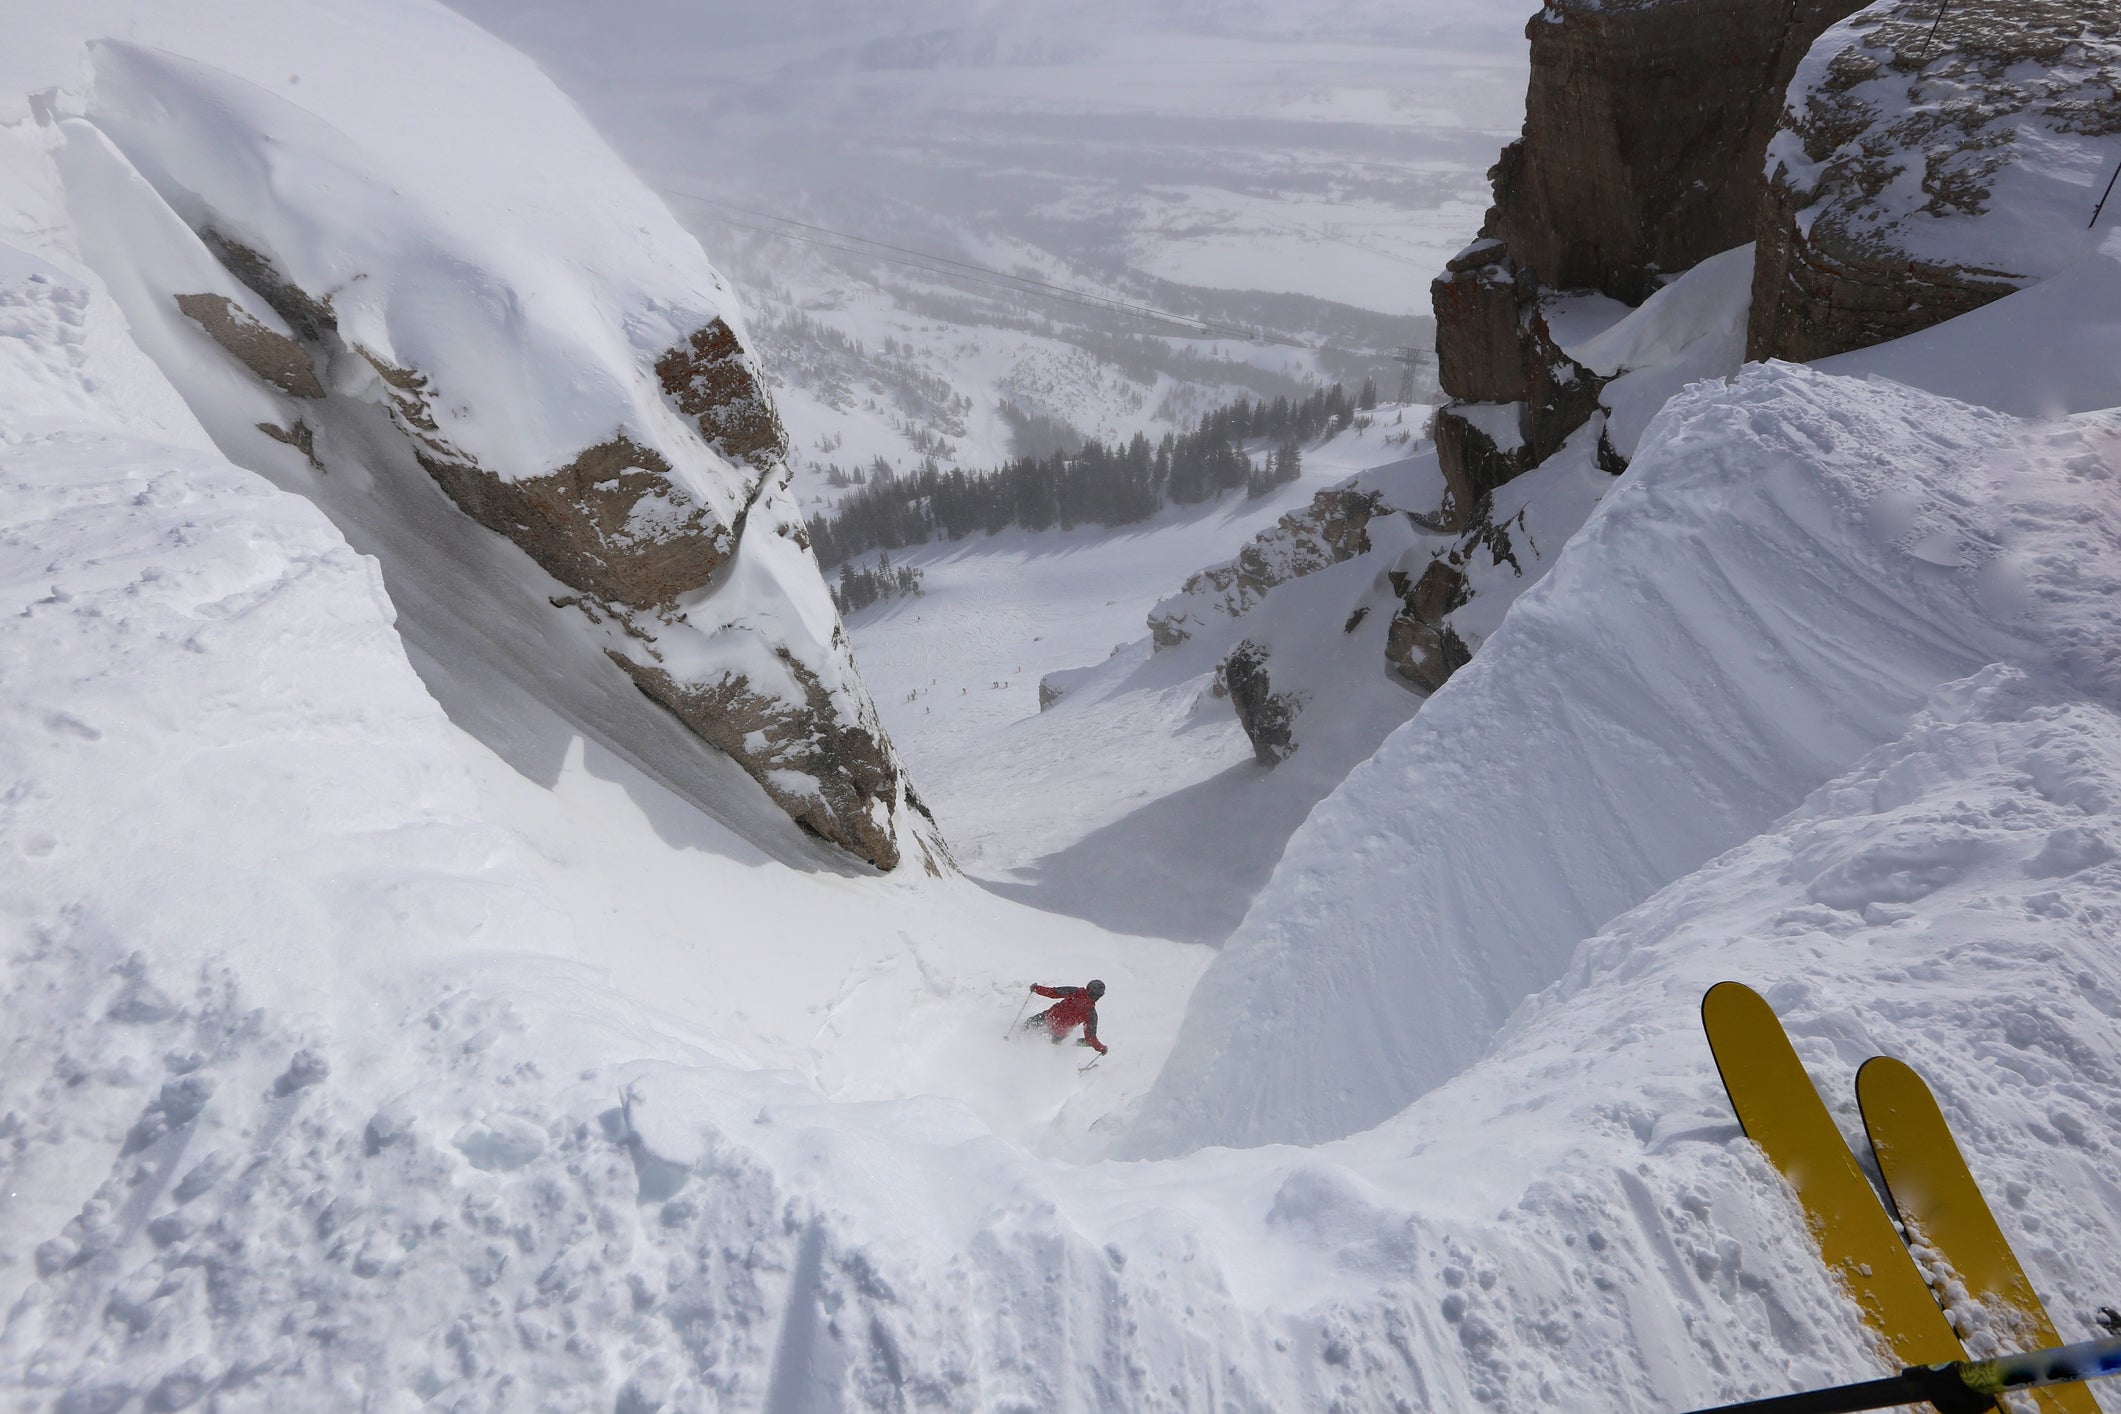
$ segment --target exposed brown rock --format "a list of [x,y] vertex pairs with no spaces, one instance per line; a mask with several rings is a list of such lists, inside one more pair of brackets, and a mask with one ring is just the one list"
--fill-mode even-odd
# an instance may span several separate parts
[[266,326],[224,295],[213,293],[180,294],[174,298],[181,312],[201,326],[222,348],[260,378],[287,393],[307,399],[322,399],[326,392],[317,377],[310,356],[300,344]]
[[1218,668],[1218,680],[1227,693],[1261,765],[1271,766],[1288,757],[1296,748],[1292,727],[1301,702],[1292,694],[1274,692],[1266,665],[1268,654],[1262,646],[1248,639],[1235,647]]
[[314,429],[305,421],[298,419],[290,428],[267,422],[254,423],[258,431],[301,452],[312,468],[320,472],[325,469],[316,452],[314,441]]
[[519,545],[543,568],[564,583],[603,598],[643,607],[670,606],[681,594],[703,586],[734,548],[735,536],[669,476],[670,467],[661,455],[622,436],[591,448],[566,467],[545,476],[507,482],[466,461],[419,450],[421,463],[465,513]]
[[1550,288],[1594,288],[1633,304],[1654,293],[1659,273],[1678,273],[1710,255],[1753,239],[1761,162],[1792,72],[1816,36],[1858,7],[1858,0],[1554,0],[1528,23],[1532,65],[1523,140],[1506,150],[1494,171],[1496,202],[1486,234],[1504,240],[1518,262]]
[[1197,572],[1186,580],[1178,595],[1155,606],[1147,618],[1155,650],[1176,647],[1190,636],[1186,624],[1207,611],[1240,617],[1276,586],[1369,552],[1367,527],[1371,519],[1385,510],[1382,498],[1373,492],[1337,486],[1317,493],[1306,508],[1286,514],[1246,544],[1233,559]]
[[1470,589],[1463,573],[1442,560],[1433,560],[1410,586],[1398,571],[1391,575],[1393,588],[1403,601],[1387,631],[1386,660],[1394,672],[1426,693],[1436,691],[1458,669],[1470,661],[1470,649],[1445,621],[1448,614],[1468,601]]
[[1527,302],[1506,247],[1498,241],[1483,238],[1448,264],[1431,286],[1440,386],[1450,398],[1471,402],[1508,403],[1528,400],[1530,393],[1520,342],[1520,324]]
[[[1838,50],[1813,56],[1804,93],[1792,94],[1777,151],[1799,145],[1808,165],[1800,178],[1778,161],[1760,209],[1748,357],[1809,360],[1900,337],[1971,310],[2020,288],[2034,272],[1942,263],[1918,255],[1922,227],[1939,217],[1977,217],[1989,211],[1997,179],[2012,162],[2034,156],[2021,150],[2021,123],[2029,115],[2052,132],[2098,138],[2121,132],[2121,8],[2072,0],[2025,0],[1955,7],[1940,22],[1933,4],[1902,1],[1872,5],[1828,39]],[[1922,172],[1918,188],[1900,179],[1911,168]],[[2056,154],[2045,150],[2033,159],[2052,164]]]
[[1439,410],[1434,418],[1433,435],[1448,491],[1443,519],[1452,530],[1462,529],[1471,524],[1488,493],[1530,468],[1522,446],[1504,450],[1492,437],[1466,415],[1462,404],[1454,404]]
[[[680,683],[659,667],[611,651],[609,655],[646,694],[672,711],[696,734],[737,761],[787,814],[805,829],[888,872],[901,860],[895,831],[900,769],[883,734],[843,720],[813,672],[786,654],[780,655],[808,699],[803,710],[756,692],[743,677],[727,676],[711,683]],[[816,785],[814,794],[789,789],[790,773]],[[926,817],[926,809],[908,791],[908,804]]]
[[[706,586],[746,533],[781,536],[807,549],[807,532],[786,493],[785,437],[764,390],[726,323],[715,320],[657,364],[665,390],[745,474],[737,488],[740,509],[729,523],[685,487],[664,454],[619,432],[554,472],[508,481],[448,441],[435,414],[436,392],[427,374],[341,340],[328,298],[313,297],[280,275],[266,255],[207,231],[201,234],[227,267],[297,330],[299,344],[274,334],[219,297],[188,297],[179,304],[259,376],[285,388],[294,377],[290,348],[315,380],[311,353],[359,354],[377,371],[396,424],[425,468],[464,512],[517,545],[575,593],[551,597],[636,640],[627,653],[606,650],[643,692],[672,711],[691,731],[738,762],[799,825],[883,870],[897,867],[910,840],[929,872],[942,873],[950,858],[931,817],[907,782],[837,628],[825,651],[830,685],[782,644],[766,638],[801,693],[799,702],[771,695],[734,672],[703,680],[680,679],[662,666],[659,635],[702,633],[678,608],[678,597]],[[315,458],[313,433],[299,421],[293,428],[260,427]]]
[[335,333],[337,326],[329,296],[314,297],[284,278],[270,260],[257,251],[209,226],[199,232],[200,238],[225,268],[247,287],[264,299],[304,343],[320,343],[326,334]]
[[1572,434],[1600,410],[1600,395],[1607,380],[1573,359],[1555,344],[1543,315],[1535,308],[1527,316],[1522,343],[1530,392],[1523,423],[1528,464],[1536,465],[1555,453]]
[[1747,342],[1747,358],[1808,361],[1897,338],[1970,311],[2021,287],[2003,271],[1929,266],[1877,249],[1865,250],[1837,240],[1833,231],[1805,233],[1798,219],[1799,199],[1784,182],[1775,182],[1763,204]]
[[784,458],[788,449],[786,432],[752,363],[728,324],[717,317],[659,359],[655,368],[663,389],[683,412],[697,420],[702,435],[729,459],[762,468]]
[[734,548],[742,524],[730,526],[674,480],[668,459],[622,434],[586,450],[567,466],[540,476],[503,480],[443,439],[432,411],[433,391],[426,376],[357,346],[356,351],[375,369],[423,467],[468,515],[517,544],[556,579],[603,599],[643,607],[668,607],[682,594],[705,585]]
[[[1445,519],[1456,528],[1468,524],[1481,495],[1547,458],[1597,411],[1605,380],[1567,355],[1555,344],[1538,304],[1536,283],[1513,265],[1506,246],[1484,239],[1454,260],[1432,287],[1440,366],[1448,370],[1442,384],[1455,400],[1439,413],[1434,431],[1440,463],[1451,493]],[[1516,405],[1517,446],[1505,453],[1493,437],[1473,424],[1466,407],[1481,404]]]

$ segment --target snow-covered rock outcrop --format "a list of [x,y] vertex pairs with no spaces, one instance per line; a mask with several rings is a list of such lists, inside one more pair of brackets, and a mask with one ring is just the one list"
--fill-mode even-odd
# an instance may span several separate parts
[[1766,156],[1768,187],[1758,218],[1759,258],[1749,344],[1750,357],[1809,360],[1888,340],[1947,320],[2061,271],[2097,244],[2089,219],[2115,163],[2121,113],[2121,11],[2076,0],[2023,0],[1941,9],[1917,0],[1880,0],[1822,34],[1790,84],[1787,107]]
[[2116,450],[2110,421],[2037,425],[1901,388],[1771,365],[1680,395],[1652,425],[1637,459],[1544,579],[1519,600],[1483,651],[1315,811],[1289,845],[1271,883],[1193,995],[1184,1031],[1132,1135],[1136,1152],[1335,1137],[1380,1121],[1478,1057],[1514,1005],[1559,975],[1577,941],[1656,888],[1754,834],[1864,752],[1894,737],[1935,686],[1999,661],[2066,673],[2079,689],[2107,702],[2121,689],[2110,586],[2121,577],[2121,545],[2093,509]]
[[[1437,414],[1436,437],[1453,498],[1446,512],[1461,529],[1478,520],[1482,496],[1554,455],[1601,407],[1602,379],[1557,342],[1542,307],[1555,290],[1589,290],[1637,306],[1676,274],[1752,239],[1759,197],[1757,174],[1790,74],[1814,37],[1854,7],[1853,0],[1728,0],[1683,4],[1660,0],[1561,0],[1530,20],[1531,68],[1523,136],[1506,148],[1491,173],[1495,200],[1477,237],[1431,284],[1440,379],[1452,402]],[[1607,446],[1602,459],[1617,471],[1625,454]]]
[[[56,162],[83,253],[119,299],[137,335],[229,455],[322,503],[345,527],[364,521],[416,628],[427,623],[416,581],[430,574],[376,531],[385,522],[445,562],[432,499],[384,468],[419,468],[458,508],[523,552],[509,613],[569,646],[516,665],[524,676],[630,679],[699,738],[731,756],[802,827],[887,870],[908,854],[935,869],[945,857],[883,733],[816,569],[788,487],[784,436],[748,355],[730,293],[691,239],[530,64],[439,7],[244,22],[240,5],[178,17],[104,6],[50,25],[21,83],[44,82],[31,141]],[[644,758],[656,727],[628,727],[607,713],[592,725]],[[554,602],[587,628],[552,630]],[[582,646],[604,660],[555,664]]]

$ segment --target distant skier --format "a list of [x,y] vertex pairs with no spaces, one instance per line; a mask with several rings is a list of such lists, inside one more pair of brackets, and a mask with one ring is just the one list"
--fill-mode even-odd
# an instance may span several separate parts
[[1093,1048],[1102,1056],[1109,1050],[1098,1038],[1096,1002],[1105,994],[1105,983],[1094,978],[1083,987],[1031,985],[1030,992],[1042,997],[1057,1000],[1055,1005],[1025,1020],[1021,1029],[1028,1031],[1044,1026],[1054,1044],[1059,1044],[1074,1027],[1081,1025],[1085,1032],[1076,1044]]

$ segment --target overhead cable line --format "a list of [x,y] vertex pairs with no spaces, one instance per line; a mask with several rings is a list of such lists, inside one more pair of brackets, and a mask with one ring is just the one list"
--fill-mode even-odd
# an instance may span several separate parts
[[667,195],[779,224],[765,227],[722,216],[716,218],[738,228],[800,242],[1010,292],[1181,326],[1209,336],[1278,344],[1314,352],[1324,351],[1321,345],[1255,328],[1236,326],[1161,309],[865,237],[670,186]]

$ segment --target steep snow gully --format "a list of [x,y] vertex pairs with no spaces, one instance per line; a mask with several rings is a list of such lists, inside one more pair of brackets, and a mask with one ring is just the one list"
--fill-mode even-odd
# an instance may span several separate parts
[[[1875,1373],[1879,1357],[1775,1176],[1737,1131],[1694,1020],[1703,988],[1739,976],[1767,993],[1846,1128],[1856,1064],[1888,1051],[1927,1074],[2066,1339],[2121,1295],[2121,956],[2121,548],[2108,507],[2121,476],[2121,392],[2076,369],[2061,404],[2026,407],[2016,372],[1983,382],[1978,353],[2047,287],[1999,300],[1972,342],[1917,336],[1903,382],[1887,347],[1851,374],[1770,363],[1691,387],[1649,421],[1631,467],[1471,662],[1312,812],[1233,941],[1217,956],[1016,907],[955,878],[828,867],[744,775],[676,791],[531,696],[539,680],[446,660],[480,640],[420,638],[455,581],[393,585],[330,490],[307,500],[244,465],[212,377],[169,378],[148,302],[123,279],[169,254],[152,220],[112,223],[51,94],[87,80],[86,39],[153,40],[165,11],[92,2],[0,59],[0,1342],[0,1391],[38,1414],[189,1409],[904,1410],[1683,1409]],[[191,56],[397,101],[415,165],[451,101],[393,77],[397,46],[447,36],[425,60],[560,103],[522,60],[422,0],[197,4],[181,39]],[[1109,1061],[1078,1078],[1075,1052],[996,1039],[1029,976],[1113,979]],[[630,182],[600,148],[554,144],[554,180]],[[535,770],[466,724],[543,721]],[[2110,291],[2121,236],[2065,277]],[[496,246],[541,237],[496,219]]]
[[1379,1122],[1474,1059],[1518,1000],[1557,976],[1579,941],[1616,913],[1761,829],[1867,750],[1895,737],[1928,691],[1994,662],[2060,673],[2087,695],[2113,701],[2117,607],[2103,595],[2121,569],[2121,545],[2101,511],[2111,450],[2104,422],[2037,424],[1908,390],[1770,364],[1680,395],[1655,422],[1631,470],[1477,658],[1314,813],[1292,841],[1274,880],[1195,993],[1177,1048],[1128,1142],[1133,1153],[1177,1152],[1205,1143],[1316,1142]]

